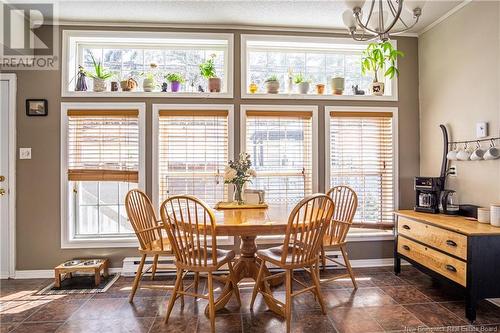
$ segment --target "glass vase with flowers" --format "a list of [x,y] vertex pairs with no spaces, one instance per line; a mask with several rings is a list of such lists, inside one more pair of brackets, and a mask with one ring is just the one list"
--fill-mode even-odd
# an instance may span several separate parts
[[227,165],[225,169],[224,176],[224,180],[225,184],[234,184],[234,197],[233,201],[237,202],[240,205],[244,204],[242,193],[245,183],[251,182],[251,178],[256,177],[256,171],[251,168],[252,164],[250,159],[250,155],[246,153],[240,153],[239,158],[235,161],[230,160]]

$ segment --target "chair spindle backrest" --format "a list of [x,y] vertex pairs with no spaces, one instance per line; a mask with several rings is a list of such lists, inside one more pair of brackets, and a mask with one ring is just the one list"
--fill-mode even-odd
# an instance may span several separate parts
[[284,249],[281,260],[283,264],[287,261],[287,257],[292,259],[288,262],[292,264],[297,264],[310,262],[318,256],[319,249],[325,232],[331,220],[334,210],[334,204],[330,197],[324,194],[314,194],[300,201],[295,207],[290,214],[286,231],[284,245]]
[[163,244],[163,240],[160,226],[150,199],[144,192],[138,189],[132,189],[127,194],[125,200],[125,204],[128,217],[138,239],[142,249],[150,249],[152,241],[158,241],[160,246],[161,250],[165,250],[167,248],[167,244]]
[[335,209],[330,226],[327,232],[331,244],[336,242],[336,244],[345,242],[346,237],[354,218],[358,204],[358,200],[356,192],[348,186],[337,186],[330,189],[326,194],[331,198],[335,205]]
[[[215,222],[214,214],[204,202],[193,196],[183,195],[179,195],[170,197],[163,202],[160,209],[162,220],[165,226],[176,257],[177,261],[188,266],[199,266],[204,267],[217,264]],[[209,247],[213,249],[210,256]]]

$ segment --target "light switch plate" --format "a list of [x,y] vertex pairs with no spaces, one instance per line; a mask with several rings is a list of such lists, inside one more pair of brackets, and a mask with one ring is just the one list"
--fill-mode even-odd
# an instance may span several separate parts
[[488,123],[486,122],[478,122],[476,125],[476,138],[483,138],[488,136]]
[[22,160],[27,160],[31,159],[31,148],[19,148],[19,158]]

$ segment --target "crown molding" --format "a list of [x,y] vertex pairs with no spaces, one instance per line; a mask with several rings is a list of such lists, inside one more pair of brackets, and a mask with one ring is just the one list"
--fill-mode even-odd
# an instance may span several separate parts
[[440,17],[430,24],[418,32],[417,34],[418,38],[426,32],[432,29],[461,9],[471,3],[472,3],[472,0],[463,0],[463,1]]
[[[133,28],[149,28],[180,29],[201,29],[224,30],[264,31],[281,32],[313,33],[332,34],[337,34],[348,35],[347,30],[345,29],[332,29],[322,28],[300,27],[269,26],[247,25],[203,24],[191,24],[169,23],[154,23],[124,22],[83,21],[63,20],[56,21],[47,21],[47,25],[64,26],[98,27]],[[397,36],[408,37],[418,37],[418,33],[405,33]]]

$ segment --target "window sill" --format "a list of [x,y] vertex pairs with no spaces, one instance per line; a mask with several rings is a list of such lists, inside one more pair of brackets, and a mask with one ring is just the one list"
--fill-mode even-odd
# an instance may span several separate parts
[[218,93],[204,92],[146,92],[138,91],[134,92],[118,91],[114,92],[110,91],[99,92],[89,91],[65,91],[62,93],[62,97],[90,97],[88,98],[105,97],[107,98],[112,97],[124,98],[145,97],[151,97],[156,98],[160,97],[171,98],[233,98],[233,94],[230,92],[222,92]]
[[61,249],[69,249],[92,248],[135,248],[139,247],[139,243],[135,237],[128,237],[126,238],[87,238],[85,239],[77,238],[66,240],[62,240]]
[[394,95],[381,96],[367,95],[336,95],[326,94],[322,95],[314,94],[302,94],[294,93],[290,94],[282,93],[278,94],[258,93],[253,94],[246,92],[242,92],[242,99],[283,99],[306,100],[346,100],[369,101],[398,101],[398,96]]

